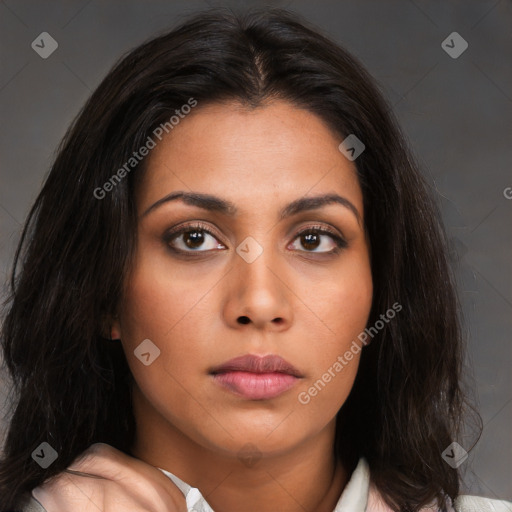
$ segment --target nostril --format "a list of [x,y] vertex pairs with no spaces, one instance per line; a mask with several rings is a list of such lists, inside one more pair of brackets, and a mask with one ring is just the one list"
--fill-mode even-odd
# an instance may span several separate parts
[[246,324],[250,322],[250,319],[246,316],[242,316],[238,318],[238,322],[244,324]]

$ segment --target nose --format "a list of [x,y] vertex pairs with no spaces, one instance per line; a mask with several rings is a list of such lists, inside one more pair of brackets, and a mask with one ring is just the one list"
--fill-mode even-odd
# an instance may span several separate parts
[[293,311],[292,306],[293,294],[287,281],[286,274],[277,259],[271,256],[271,250],[264,250],[254,261],[249,262],[237,254],[234,255],[234,267],[227,277],[229,283],[227,287],[224,314],[225,320],[231,327],[239,329],[243,326],[249,324],[255,329],[270,331],[282,331],[288,329],[293,321]]

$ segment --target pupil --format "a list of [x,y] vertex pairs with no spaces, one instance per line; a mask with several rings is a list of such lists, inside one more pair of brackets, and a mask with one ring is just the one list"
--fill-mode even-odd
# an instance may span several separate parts
[[[318,235],[313,233],[311,233],[303,235],[303,240],[306,240],[305,244],[303,244],[306,248],[310,249],[318,247]],[[312,245],[315,247],[306,247],[310,245]],[[314,238],[316,240],[311,240]]]
[[204,239],[204,235],[202,232],[196,231],[190,231],[185,233],[185,241],[186,245],[190,248],[194,248],[198,247],[203,243]]

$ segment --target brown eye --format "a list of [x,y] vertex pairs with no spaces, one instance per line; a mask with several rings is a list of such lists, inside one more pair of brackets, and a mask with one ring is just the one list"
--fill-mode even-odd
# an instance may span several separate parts
[[316,249],[320,244],[321,246],[321,236],[317,233],[310,232],[308,233],[304,233],[300,236],[301,240],[302,246],[308,250],[312,250]]
[[203,244],[205,239],[205,233],[199,230],[193,230],[191,231],[186,231],[182,233],[184,243],[187,247],[191,249],[195,249],[199,248]]
[[[300,243],[300,246],[304,248],[306,252],[331,253],[336,253],[339,249],[347,246],[346,241],[338,235],[330,231],[320,227],[312,227],[299,232],[296,238]],[[297,250],[301,250],[294,241],[294,245]]]
[[225,246],[220,243],[215,237],[212,232],[201,225],[189,225],[168,233],[164,237],[164,239],[171,249],[178,252],[204,252],[217,249],[225,249]]

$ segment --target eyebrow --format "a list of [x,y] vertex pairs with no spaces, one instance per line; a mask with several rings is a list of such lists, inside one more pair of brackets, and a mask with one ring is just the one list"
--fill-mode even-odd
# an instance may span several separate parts
[[[161,198],[144,211],[141,217],[144,217],[164,204],[176,200],[180,200],[186,204],[232,217],[238,213],[238,208],[231,202],[213,195],[194,192],[189,192],[177,191],[169,194]],[[303,211],[318,209],[324,206],[332,204],[339,204],[350,210],[356,218],[359,224],[361,224],[361,217],[356,207],[348,199],[337,194],[327,194],[309,197],[302,197],[286,205],[279,213],[279,221]]]

